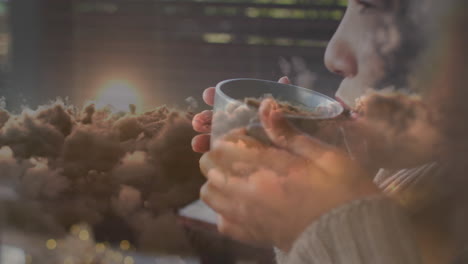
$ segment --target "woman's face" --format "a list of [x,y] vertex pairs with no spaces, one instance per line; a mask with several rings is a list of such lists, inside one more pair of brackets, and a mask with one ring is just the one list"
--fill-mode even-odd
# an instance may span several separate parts
[[355,106],[355,100],[361,96],[369,90],[382,88],[383,80],[393,73],[388,72],[388,60],[399,47],[401,40],[400,33],[395,22],[398,15],[398,0],[349,0],[347,9],[339,27],[328,45],[325,55],[325,64],[330,71],[338,74],[344,78],[336,94],[337,99],[338,99],[351,108]]

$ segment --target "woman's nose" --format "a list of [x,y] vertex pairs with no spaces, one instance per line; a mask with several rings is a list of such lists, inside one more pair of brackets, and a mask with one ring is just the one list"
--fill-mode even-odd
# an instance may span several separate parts
[[341,30],[339,29],[328,45],[325,54],[325,64],[328,70],[343,77],[353,77],[357,75],[358,71],[358,66],[356,57],[350,44],[340,33]]

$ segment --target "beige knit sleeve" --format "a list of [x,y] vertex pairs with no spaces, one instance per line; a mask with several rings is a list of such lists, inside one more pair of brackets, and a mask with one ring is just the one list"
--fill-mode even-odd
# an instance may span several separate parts
[[289,253],[284,253],[276,249],[277,263],[282,264],[303,264],[308,263],[329,264],[421,264],[419,253],[408,221],[401,208],[387,198],[381,197],[374,197],[366,199],[354,201],[335,209],[321,217],[307,228],[296,241]]

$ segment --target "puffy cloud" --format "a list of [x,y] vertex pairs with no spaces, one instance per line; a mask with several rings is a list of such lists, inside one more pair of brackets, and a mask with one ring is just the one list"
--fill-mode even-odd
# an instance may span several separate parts
[[40,157],[58,157],[65,138],[65,136],[61,131],[57,129],[56,124],[48,123],[53,119],[41,118],[37,116],[42,113],[25,109],[19,116],[10,117],[8,121],[5,123],[0,132],[0,146],[9,146],[13,151],[15,155],[21,158]]
[[[433,161],[439,150],[438,142],[441,142],[441,132],[434,121],[434,111],[427,106],[419,97],[406,95],[399,93],[390,93],[386,92],[371,94],[363,98],[358,109],[362,117],[360,122],[361,128],[355,136],[357,138],[364,138],[367,145],[367,149],[370,162],[377,165],[382,168],[391,168],[395,169],[412,167]],[[348,133],[351,135],[352,129]]]
[[17,185],[18,182],[25,169],[24,167],[20,165],[14,157],[13,152],[10,147],[6,146],[0,147],[0,185],[11,188]]
[[142,195],[140,191],[134,187],[123,185],[119,193],[117,198],[113,197],[112,204],[117,214],[123,217],[128,216],[133,213],[138,209],[140,209],[143,205]]
[[139,121],[137,116],[133,115],[128,115],[121,118],[115,122],[113,127],[118,136],[120,141],[124,141],[137,138],[143,131],[142,125]]
[[154,165],[148,159],[146,152],[141,151],[137,151],[133,153],[127,153],[125,157],[121,160],[120,164],[115,167],[111,172],[114,178],[120,183],[127,184],[133,186],[137,186],[141,189],[146,191],[152,191],[146,189],[152,186],[154,179],[160,177],[160,175]]
[[66,138],[64,144],[62,152],[62,157],[65,169],[71,173],[78,173],[82,174],[91,170],[104,171],[109,171],[116,165],[120,158],[124,155],[124,151],[119,144],[119,141],[113,136],[112,132],[105,129],[84,125],[80,125]]
[[51,170],[47,164],[47,160],[43,159],[32,159],[33,167],[27,169],[24,175],[21,180],[20,189],[23,194],[28,198],[33,199],[41,198],[42,197],[48,199],[56,199],[70,186],[70,181],[66,177],[62,176],[58,170]]
[[134,227],[139,235],[137,242],[139,245],[143,245],[142,250],[148,251],[152,251],[156,250],[167,254],[182,254],[193,253],[193,249],[190,245],[189,241],[182,227],[177,224],[177,219],[173,212],[169,212],[156,216],[148,212],[141,212],[134,215],[129,224]]
[[0,130],[8,120],[10,117],[9,113],[5,110],[0,107]]
[[[115,232],[114,224],[118,223],[120,232],[119,239],[132,239],[138,242],[136,246],[146,248],[156,246],[152,240],[159,233],[164,234],[168,221],[178,236],[183,236],[183,232],[175,227],[173,219],[167,220],[167,213],[196,199],[203,179],[199,171],[198,163],[199,155],[192,153],[190,142],[194,132],[191,128],[191,114],[162,106],[141,114],[131,111],[127,113],[116,113],[107,107],[98,109],[91,103],[79,110],[59,100],[33,110],[25,109],[19,114],[12,114],[0,108],[0,184],[17,191],[19,202],[9,208],[8,224],[24,230],[52,234],[60,234],[71,225],[81,222],[88,223],[100,239],[112,238]],[[167,244],[173,243],[167,238]],[[138,223],[137,218],[144,222]]]
[[46,106],[42,106],[36,111],[36,115],[37,119],[43,122],[51,125],[59,131],[65,136],[70,134],[74,124],[74,115],[72,107],[67,106],[61,101],[55,101],[52,105]]
[[161,169],[164,174],[171,174],[171,179],[177,180],[180,179],[188,179],[193,178],[193,173],[199,169],[198,159],[200,155],[191,151],[191,138],[197,134],[193,130],[191,125],[182,113],[174,112],[168,116],[164,126],[157,136],[153,138],[149,144],[148,150],[151,157],[157,160]]

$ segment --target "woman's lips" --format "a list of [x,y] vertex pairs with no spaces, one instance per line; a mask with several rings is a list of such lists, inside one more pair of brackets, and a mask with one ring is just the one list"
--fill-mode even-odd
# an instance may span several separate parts
[[351,109],[341,98],[337,97],[335,97],[336,101],[337,101],[342,105],[345,110],[351,110]]
[[341,98],[337,97],[335,97],[336,101],[339,102],[342,106],[344,110],[344,111],[349,113],[349,117],[352,119],[357,119],[359,116],[359,114],[354,111],[353,110],[350,106],[345,103]]

